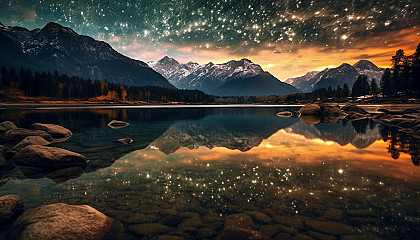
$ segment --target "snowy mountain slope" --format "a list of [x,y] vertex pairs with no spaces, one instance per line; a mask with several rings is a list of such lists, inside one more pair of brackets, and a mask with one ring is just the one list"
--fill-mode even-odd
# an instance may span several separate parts
[[[117,52],[107,43],[99,41],[87,36],[80,35],[71,29],[52,22],[47,24],[44,28],[31,30],[19,27],[6,27],[4,26],[0,28],[0,41],[7,39],[12,39],[20,43],[19,51],[25,57],[14,57],[13,64],[17,67],[23,66],[27,58],[31,59],[32,65],[43,66],[49,70],[56,70],[62,73],[65,73],[95,80],[105,80],[109,82],[128,85],[139,86],[158,86],[170,88],[175,88],[166,79],[152,69],[145,63],[141,61],[129,58]],[[1,46],[0,51],[7,51],[9,46]]]
[[342,88],[346,84],[351,88],[358,76],[358,75],[363,74],[367,75],[370,81],[375,78],[378,83],[381,78],[384,70],[385,69],[381,69],[371,62],[367,60],[361,60],[352,66],[346,63],[343,64],[336,68],[327,68],[311,77],[315,72],[309,72],[305,75],[300,77],[287,79],[286,82],[296,87],[300,90],[304,92],[310,92],[318,88],[327,88],[331,86],[335,88],[340,85]]
[[208,64],[199,65],[196,63],[190,62],[186,64],[182,64],[173,59],[165,57],[156,62],[149,62],[150,67],[164,76],[175,86],[182,89],[197,89],[209,93],[224,84],[228,78],[234,78],[241,77],[245,78],[255,76],[264,72],[260,66],[247,59],[236,60],[232,60],[226,63],[220,64],[206,63]]

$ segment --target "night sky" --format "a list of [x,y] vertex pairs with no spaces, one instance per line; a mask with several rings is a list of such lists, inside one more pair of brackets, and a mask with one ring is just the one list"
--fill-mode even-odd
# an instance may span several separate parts
[[420,41],[420,0],[397,1],[389,0],[317,1],[291,0],[282,1],[254,0],[225,0],[221,1],[199,0],[141,0],[124,2],[115,0],[105,0],[101,1],[89,0],[75,1],[33,0],[0,0],[0,21],[6,26],[22,26],[30,29],[43,27],[47,23],[51,21],[73,28],[76,32],[108,42],[118,51],[133,58],[145,61],[157,60],[166,55],[173,57],[182,62],[195,61],[201,63],[212,62],[217,63],[247,57],[282,80],[290,77],[304,74],[311,70],[320,70],[326,67],[337,66],[344,62],[352,64],[361,59],[367,59],[382,67],[388,67],[390,57],[400,48],[411,55]]

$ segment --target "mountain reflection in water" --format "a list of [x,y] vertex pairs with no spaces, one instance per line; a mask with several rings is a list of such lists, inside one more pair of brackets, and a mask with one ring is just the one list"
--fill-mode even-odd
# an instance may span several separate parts
[[[215,238],[223,229],[227,216],[237,213],[257,214],[263,212],[270,218],[265,222],[254,218],[255,230],[263,231],[270,226],[277,234],[286,233],[291,238],[300,234],[313,236],[313,229],[294,228],[279,220],[287,216],[310,225],[311,221],[336,222],[350,226],[355,229],[354,234],[365,238],[376,237],[389,239],[412,238],[420,234],[418,227],[420,212],[417,202],[420,196],[420,170],[417,166],[419,158],[419,139],[379,125],[368,119],[351,122],[342,120],[335,123],[308,125],[295,118],[281,118],[276,116],[276,112],[299,109],[282,107],[248,108],[86,109],[36,110],[20,111],[0,110],[0,120],[13,120],[18,126],[27,127],[34,122],[57,123],[72,130],[73,136],[66,141],[53,145],[83,154],[91,160],[84,172],[37,173],[27,172],[15,169],[3,174],[1,178],[0,194],[19,194],[24,200],[26,209],[49,203],[62,202],[73,204],[88,204],[114,218],[119,227],[113,227],[106,239],[143,237],[133,230],[138,224],[163,222],[170,216],[185,221],[192,218],[197,226],[189,228],[180,223],[168,234],[180,236],[186,239],[200,239],[203,228],[212,230],[209,238]],[[120,129],[112,129],[106,126],[113,119],[130,122],[130,126]],[[118,142],[122,138],[132,138],[135,142],[126,145]]]

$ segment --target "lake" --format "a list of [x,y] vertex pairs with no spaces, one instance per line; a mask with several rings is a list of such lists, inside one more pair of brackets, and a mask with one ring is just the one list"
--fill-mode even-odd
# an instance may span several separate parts
[[[20,127],[28,127],[35,122],[59,124],[71,130],[74,135],[67,140],[52,145],[82,154],[91,160],[85,170],[80,168],[41,173],[19,168],[0,172],[0,195],[16,194],[23,198],[26,209],[52,203],[87,204],[114,218],[114,224],[104,239],[121,239],[156,238],[160,234],[162,239],[212,239],[221,234],[225,226],[251,229],[259,232],[245,232],[255,236],[260,233],[274,239],[392,239],[416,239],[420,234],[420,176],[419,157],[420,139],[387,128],[368,119],[351,122],[343,120],[327,124],[307,124],[295,117],[283,118],[275,115],[282,110],[297,111],[300,106],[287,106],[178,107],[129,107],[29,109],[0,109],[0,121],[10,120]],[[126,128],[112,129],[106,125],[113,119],[130,122]],[[135,141],[129,145],[117,141],[121,138],[131,138]],[[4,236],[6,226],[2,226],[0,238]]]

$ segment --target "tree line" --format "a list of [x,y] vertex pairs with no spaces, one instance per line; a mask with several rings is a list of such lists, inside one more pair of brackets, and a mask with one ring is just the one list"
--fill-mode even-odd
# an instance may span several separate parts
[[0,74],[0,90],[8,90],[15,89],[22,92],[24,96],[33,97],[50,97],[56,99],[104,100],[117,101],[115,100],[126,101],[139,101],[178,102],[201,103],[210,103],[214,101],[214,97],[206,94],[198,90],[187,90],[171,89],[154,86],[129,86],[101,81],[87,79],[76,76],[69,76],[66,74],[59,74],[56,70],[54,73],[48,72],[38,72],[32,73],[31,69],[22,69],[18,72],[12,68],[8,69],[2,66]]
[[391,60],[392,64],[390,70],[389,68],[385,69],[384,73],[381,80],[381,89],[384,96],[390,96],[388,97],[397,96],[420,97],[420,44],[419,44],[414,54],[409,56],[405,56],[404,50],[400,49],[398,50]]

